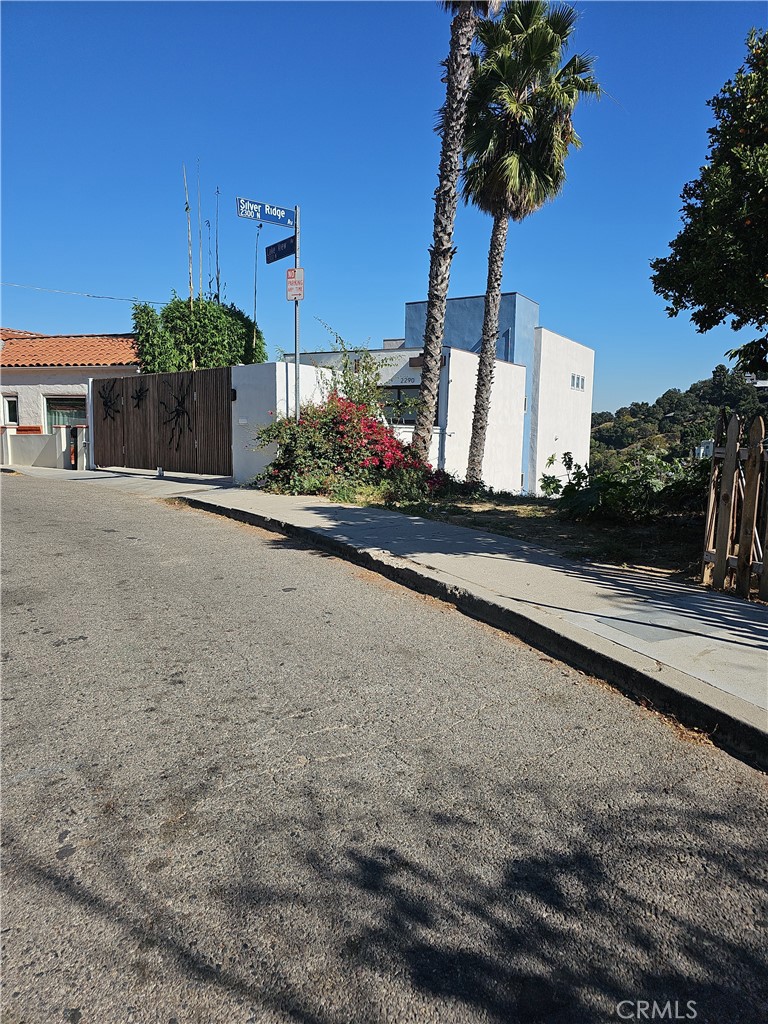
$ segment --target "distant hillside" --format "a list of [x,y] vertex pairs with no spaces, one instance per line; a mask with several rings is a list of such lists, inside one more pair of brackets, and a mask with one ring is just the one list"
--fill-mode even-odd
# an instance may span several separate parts
[[730,369],[721,364],[714,368],[711,379],[695,382],[684,392],[678,389],[669,389],[652,404],[641,402],[611,412],[598,412],[592,414],[591,468],[596,471],[613,468],[621,454],[636,448],[662,449],[677,458],[686,458],[700,441],[713,437],[717,416],[722,408],[749,418],[759,411],[768,419],[768,388],[758,388],[746,381],[744,373]]

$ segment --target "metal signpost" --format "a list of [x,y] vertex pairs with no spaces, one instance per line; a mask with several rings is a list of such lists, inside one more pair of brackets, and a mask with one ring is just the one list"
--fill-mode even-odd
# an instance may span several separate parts
[[300,267],[300,212],[297,204],[295,208],[295,262],[294,266],[295,272],[301,279],[301,295],[296,297],[294,301],[295,356],[295,417],[298,424],[300,417],[300,381],[299,302],[303,297],[303,271]]
[[266,248],[266,263],[271,263],[290,255],[295,254],[294,270],[288,272],[293,282],[292,286],[287,282],[286,295],[289,301],[294,301],[295,364],[295,416],[297,423],[300,417],[300,328],[299,303],[304,297],[304,277],[303,270],[300,266],[300,208],[296,205],[293,210],[265,203],[237,197],[237,216],[254,221],[270,223],[294,229],[294,235]]

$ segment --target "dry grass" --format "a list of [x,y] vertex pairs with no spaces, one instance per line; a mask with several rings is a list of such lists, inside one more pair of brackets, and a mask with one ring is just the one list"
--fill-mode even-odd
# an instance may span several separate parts
[[512,497],[499,500],[456,499],[401,509],[435,520],[500,534],[547,548],[569,558],[636,567],[650,568],[692,579],[698,575],[704,519],[696,516],[670,516],[658,522],[627,524],[573,522],[560,517],[554,503],[546,499],[517,498]]
[[[555,502],[527,497],[504,496],[481,500],[459,498],[436,500],[426,504],[393,506],[404,513],[498,534],[540,546],[572,559],[654,570],[688,580],[698,579],[704,527],[703,516],[670,516],[656,522],[627,524],[573,522],[560,517]],[[374,487],[357,493],[355,504],[382,507],[381,494]],[[160,499],[171,508],[191,510],[182,498],[171,497]]]

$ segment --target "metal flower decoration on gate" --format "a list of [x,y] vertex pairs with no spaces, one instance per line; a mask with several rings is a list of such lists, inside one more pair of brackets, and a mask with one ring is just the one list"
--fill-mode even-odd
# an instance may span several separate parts
[[[162,400],[161,404],[169,415],[163,421],[163,425],[170,424],[171,428],[168,447],[172,446],[175,438],[175,451],[179,450],[182,434],[186,428],[190,433],[192,429],[191,416],[186,404],[190,390],[190,385],[180,388],[178,393],[171,391],[172,405]],[[170,388],[171,384],[165,384]]]
[[116,380],[112,380],[109,385],[105,385],[99,389],[98,394],[102,400],[104,412],[104,421],[108,418],[115,421],[115,414],[120,412],[119,405],[122,399],[122,394],[115,394]]

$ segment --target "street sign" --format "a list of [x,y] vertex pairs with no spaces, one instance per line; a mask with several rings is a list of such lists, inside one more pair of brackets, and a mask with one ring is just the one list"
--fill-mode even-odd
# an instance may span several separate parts
[[289,268],[286,273],[286,298],[290,301],[304,299],[304,268]]
[[270,204],[237,197],[237,216],[256,221],[272,223],[292,228],[295,226],[295,214],[294,209],[284,208]]
[[265,248],[266,259],[266,263],[270,264],[283,258],[295,254],[296,248],[296,237],[293,235]]

